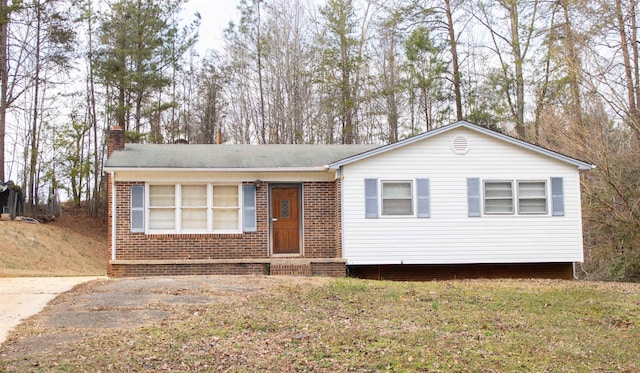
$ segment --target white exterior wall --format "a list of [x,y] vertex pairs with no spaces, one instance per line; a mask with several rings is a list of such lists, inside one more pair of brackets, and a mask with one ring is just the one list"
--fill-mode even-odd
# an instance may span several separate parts
[[[487,263],[564,262],[578,262],[583,260],[579,173],[577,167],[465,128],[456,128],[423,140],[343,166],[342,174],[343,218],[343,254],[348,264],[442,264]],[[467,194],[467,180],[470,176],[485,180],[546,180],[548,213],[544,215],[484,215],[480,217],[468,217]],[[430,181],[431,218],[380,216],[376,219],[365,219],[364,178],[376,178],[380,180],[409,180],[427,177]],[[563,177],[565,216],[551,216],[550,177]],[[451,139],[461,134],[470,140],[470,149],[466,155],[457,155],[451,149]],[[415,203],[415,185],[414,181],[414,207]]]

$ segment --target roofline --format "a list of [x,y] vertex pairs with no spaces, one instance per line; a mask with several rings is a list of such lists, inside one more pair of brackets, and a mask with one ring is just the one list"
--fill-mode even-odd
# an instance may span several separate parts
[[329,171],[330,169],[327,164],[326,166],[304,167],[283,167],[261,168],[192,168],[154,167],[105,167],[102,169],[106,172],[141,171],[172,172],[312,172]]
[[342,166],[362,160],[418,141],[461,127],[485,134],[487,135],[550,157],[573,165],[577,166],[579,170],[584,171],[594,169],[594,165],[576,159],[530,143],[471,123],[466,121],[459,121],[454,123],[390,144],[331,163],[327,167],[336,169]]

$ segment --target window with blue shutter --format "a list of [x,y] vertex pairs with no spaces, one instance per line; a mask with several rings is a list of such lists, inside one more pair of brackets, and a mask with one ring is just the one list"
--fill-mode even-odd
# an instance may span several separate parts
[[478,178],[467,178],[467,188],[468,210],[468,217],[481,217],[481,202],[480,179]]
[[417,187],[417,218],[430,218],[430,188],[429,179],[416,179]]
[[378,204],[377,179],[365,179],[365,218],[378,218]]
[[243,232],[257,232],[256,200],[256,186],[251,184],[243,184],[243,204],[242,208],[243,214]]
[[552,216],[564,216],[565,214],[564,198],[563,177],[551,177],[551,192],[552,200],[551,198],[552,206]]
[[144,195],[145,187],[142,185],[132,185],[130,190],[131,194],[130,222],[130,226],[131,232],[136,233],[140,233],[145,231],[144,201]]

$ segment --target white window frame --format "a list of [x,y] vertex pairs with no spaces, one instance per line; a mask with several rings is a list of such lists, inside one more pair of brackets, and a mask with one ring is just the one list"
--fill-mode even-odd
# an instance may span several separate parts
[[[242,183],[199,183],[195,182],[191,183],[172,183],[154,182],[145,184],[145,233],[150,234],[241,234],[243,225],[242,202]],[[182,206],[182,186],[189,186],[191,185],[206,185],[207,189],[207,220],[206,229],[182,229],[182,210],[192,208]],[[237,200],[237,229],[213,230],[213,224],[214,211],[213,202],[213,189],[217,186],[234,186],[238,189]],[[150,190],[152,186],[173,186],[175,192],[174,203],[174,207],[152,207],[150,203],[151,194]],[[174,229],[151,229],[149,222],[150,210],[162,208],[168,209],[170,208],[174,209]]]
[[[549,179],[514,179],[510,180],[506,179],[482,179],[482,209],[483,215],[493,216],[498,215],[522,215],[526,216],[533,215],[538,216],[545,215],[549,215]],[[506,197],[501,197],[487,198],[486,191],[487,184],[491,184],[495,183],[511,183],[511,202],[512,212],[487,212],[487,199],[500,200],[498,199],[506,200]],[[520,184],[526,184],[529,183],[544,183],[544,197],[540,196],[528,197],[521,197],[520,188]],[[539,200],[544,198],[544,212],[523,212],[520,206],[520,201],[529,199],[534,200]]]
[[[209,195],[209,204],[211,213],[209,215],[210,220],[210,224],[209,228],[211,232],[223,234],[228,233],[242,233],[243,222],[242,219],[242,184],[226,184],[222,183],[220,184],[210,184]],[[237,190],[237,202],[236,207],[232,207],[236,210],[237,218],[237,224],[236,229],[216,230],[213,227],[213,219],[215,214],[215,210],[220,208],[216,208],[214,205],[215,201],[213,199],[213,192],[217,186],[219,187],[224,186],[236,186]],[[225,207],[221,209],[231,209],[230,207]]]
[[[495,179],[488,179],[483,181],[482,195],[483,209],[483,215],[514,215],[516,212],[516,205],[515,207],[516,198],[513,180]],[[499,183],[509,183],[511,187],[511,194],[510,198],[504,197],[487,197],[487,184],[496,184]],[[487,212],[487,200],[511,200],[511,212]]]
[[[516,180],[517,190],[517,209],[519,215],[548,215],[549,211],[548,185],[547,180]],[[536,183],[544,183],[544,196],[526,197],[522,197],[520,191],[520,184],[533,184]],[[522,212],[520,204],[522,200],[539,200],[544,198],[544,211],[540,212]]]
[[[178,205],[180,221],[180,233],[199,233],[211,231],[209,222],[210,220],[210,203],[211,185],[203,183],[183,183],[179,184],[180,190],[180,200]],[[191,186],[205,186],[206,199],[205,206],[184,206],[183,201],[183,188]],[[183,227],[183,210],[202,210],[205,209],[205,215],[207,220],[205,226],[206,226],[204,230],[200,229],[188,229]]]
[[[379,205],[380,217],[387,218],[399,217],[398,218],[416,217],[416,199],[417,201],[415,186],[415,180],[411,179],[409,180],[405,179],[401,180],[387,179],[381,179],[379,182]],[[411,200],[410,199],[411,214],[384,214],[384,184],[409,184]]]
[[[178,200],[178,195],[179,191],[176,184],[164,183],[155,183],[153,184],[146,184],[145,189],[145,232],[156,233],[162,234],[163,233],[173,233],[178,230],[177,211]],[[152,206],[150,201],[151,201],[151,186],[173,186],[174,190],[174,202],[173,206]],[[162,209],[173,209],[174,213],[174,229],[151,229],[150,226],[151,215],[153,210],[159,210]]]

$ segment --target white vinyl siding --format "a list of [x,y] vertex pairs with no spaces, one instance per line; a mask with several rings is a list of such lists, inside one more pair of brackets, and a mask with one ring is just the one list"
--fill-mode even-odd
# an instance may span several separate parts
[[[579,173],[577,167],[468,129],[458,128],[418,142],[344,166],[342,172],[343,255],[348,264],[429,264],[559,262],[578,262],[583,260]],[[429,177],[430,207],[430,219],[367,219],[365,213],[365,179],[390,180],[416,180]],[[514,207],[516,213],[510,214],[483,215],[484,180],[513,181]],[[518,214],[518,181],[547,182],[547,214]],[[465,155],[457,155],[451,149],[451,140],[460,134],[469,140],[471,147]],[[563,203],[552,212],[551,182],[557,180],[557,205]],[[470,202],[479,206],[479,216],[471,218]]]
[[240,185],[185,184],[163,185],[153,185],[148,185],[148,220],[147,224],[149,233],[240,233],[241,218]]
[[413,215],[412,182],[410,181],[381,181],[382,191],[382,215],[392,216]]

